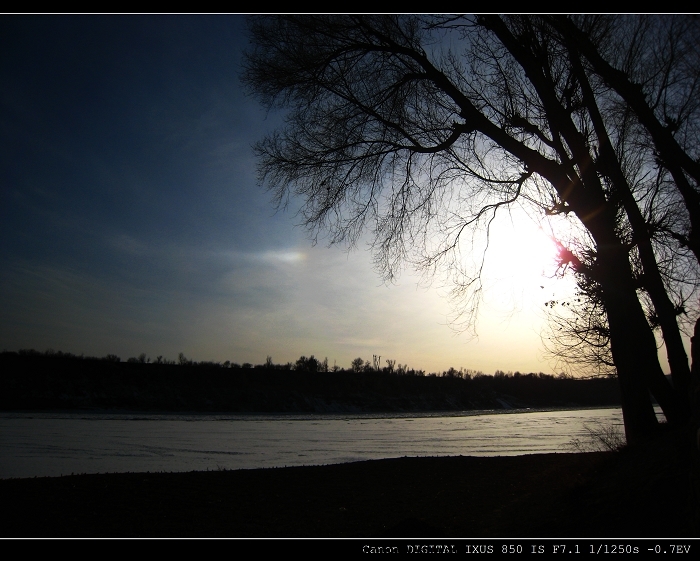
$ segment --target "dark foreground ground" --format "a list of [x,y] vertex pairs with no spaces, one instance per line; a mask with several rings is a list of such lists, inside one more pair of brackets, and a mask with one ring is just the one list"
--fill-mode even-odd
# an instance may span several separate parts
[[666,438],[663,444],[619,452],[489,457],[404,458],[327,466],[214,472],[81,475],[67,477],[0,480],[1,537],[390,537],[698,537],[698,518],[689,456]]

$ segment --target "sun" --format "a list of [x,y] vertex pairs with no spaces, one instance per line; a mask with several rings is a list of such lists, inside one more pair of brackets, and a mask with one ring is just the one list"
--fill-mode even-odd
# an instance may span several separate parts
[[484,273],[486,278],[498,283],[509,282],[519,285],[536,282],[542,279],[550,278],[555,274],[558,264],[557,258],[559,249],[553,237],[545,232],[544,229],[527,216],[510,216],[511,220],[494,221],[489,232],[489,246],[486,255]]

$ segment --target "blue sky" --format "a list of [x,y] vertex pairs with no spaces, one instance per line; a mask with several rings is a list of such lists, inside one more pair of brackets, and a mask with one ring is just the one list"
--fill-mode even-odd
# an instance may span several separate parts
[[[313,246],[303,229],[296,227],[295,200],[286,212],[275,212],[268,193],[257,185],[251,145],[282,122],[281,114],[268,114],[242,90],[239,77],[246,40],[244,16],[5,16],[0,17],[0,126],[2,133],[0,209],[0,350],[53,349],[86,355],[163,356],[174,360],[180,351],[192,359],[262,363],[269,354],[278,364],[313,354],[346,367],[357,355],[370,360],[374,354],[429,371],[463,367],[484,370],[559,371],[560,365],[544,360],[540,338],[544,325],[543,303],[558,289],[552,279],[518,275],[496,268],[484,301],[475,340],[450,328],[450,306],[443,278],[429,286],[409,270],[394,285],[386,286],[371,266],[371,255],[364,244],[349,253],[338,247]],[[494,238],[490,263],[506,263],[509,250],[522,257],[523,250],[506,242],[525,227],[522,222],[502,222],[503,236]]]

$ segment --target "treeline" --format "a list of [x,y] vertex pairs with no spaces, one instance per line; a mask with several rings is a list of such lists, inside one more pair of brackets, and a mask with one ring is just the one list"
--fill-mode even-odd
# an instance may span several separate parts
[[[129,364],[149,364],[213,368],[294,371],[316,373],[334,373],[341,372],[368,373],[375,372],[400,376],[439,377],[456,378],[468,380],[489,377],[498,379],[523,377],[545,379],[572,379],[571,375],[562,372],[555,376],[539,372],[526,373],[497,370],[491,375],[478,370],[451,367],[444,371],[427,373],[423,370],[410,368],[407,364],[401,364],[391,359],[385,359],[386,366],[381,367],[381,356],[374,354],[372,362],[359,357],[353,360],[349,368],[342,368],[334,363],[331,367],[327,357],[321,360],[312,355],[308,357],[302,355],[297,361],[280,364],[274,363],[271,356],[267,356],[265,362],[260,364],[212,361],[195,361],[188,358],[180,351],[177,360],[169,360],[161,355],[154,359],[142,352],[138,357],[129,357],[125,362]],[[41,357],[56,359],[66,359],[122,363],[122,358],[112,353],[102,357],[78,355],[51,349],[42,352],[31,349],[21,349],[16,353],[4,351],[0,356]]]
[[56,352],[45,352],[0,353],[0,410],[108,410],[193,412],[290,413],[452,411],[488,409],[611,406],[619,405],[619,386],[614,379],[596,379],[584,380],[534,373],[528,374],[497,372],[492,376],[473,371],[450,369],[442,373],[426,374],[412,369],[388,365],[378,370],[368,369],[364,360],[361,369],[324,369],[323,361],[317,361],[315,371],[311,356],[290,368],[285,365],[266,364],[246,367],[223,363],[190,361],[184,357],[177,361],[148,361],[148,357],[131,361],[117,361],[115,357],[93,358]]

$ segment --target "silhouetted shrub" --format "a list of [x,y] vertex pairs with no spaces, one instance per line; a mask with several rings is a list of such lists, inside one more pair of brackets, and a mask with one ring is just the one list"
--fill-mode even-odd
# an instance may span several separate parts
[[615,452],[623,450],[627,444],[625,436],[621,427],[611,423],[593,422],[584,424],[584,430],[587,434],[582,438],[574,438],[568,443],[568,447],[577,452],[589,452],[608,451]]

